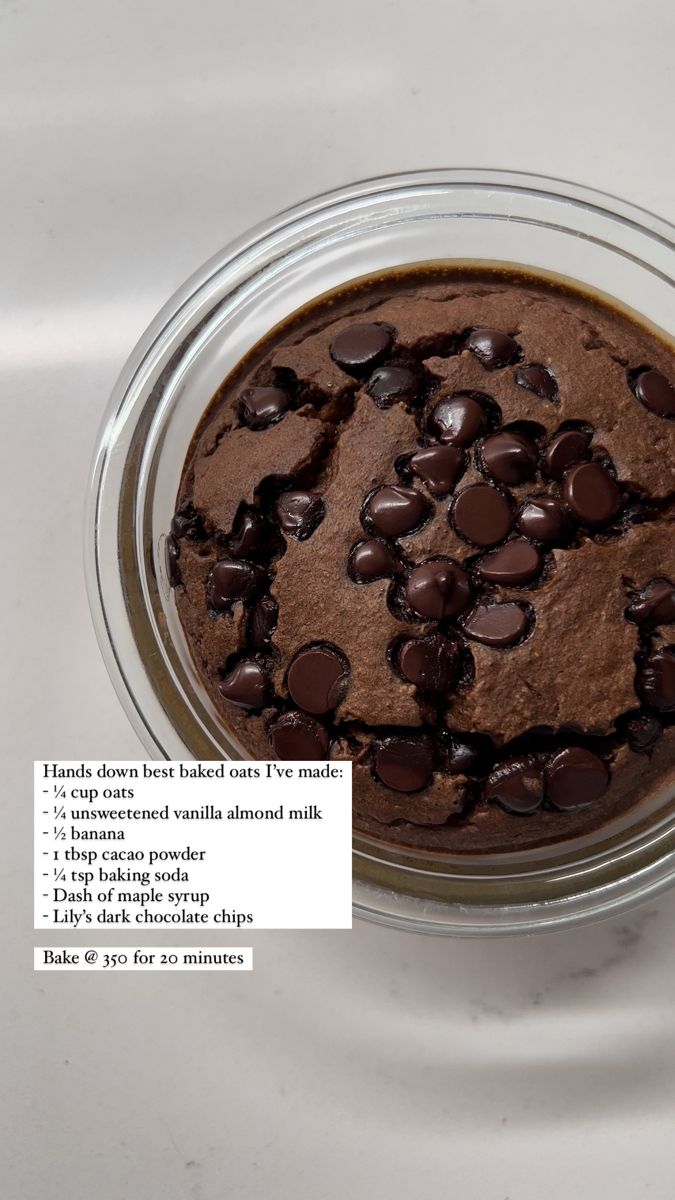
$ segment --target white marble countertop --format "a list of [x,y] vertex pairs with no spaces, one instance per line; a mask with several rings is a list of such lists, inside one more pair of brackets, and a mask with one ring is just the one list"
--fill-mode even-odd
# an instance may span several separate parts
[[617,922],[535,939],[485,943],[430,940],[357,924],[352,933],[256,935],[253,975],[32,975],[30,762],[35,757],[133,758],[142,752],[107,679],[89,622],[81,570],[81,515],[91,449],[108,393],[130,348],[159,306],[194,268],[245,227],[283,206],[355,178],[416,167],[459,164],[536,170],[597,186],[674,217],[675,183],[672,152],[674,9],[669,0],[567,0],[567,4],[489,0],[345,0],[341,3],[125,0],[2,0],[0,11],[3,214],[0,229],[2,464],[4,751],[2,854],[2,1194],[9,1200],[210,1200],[236,1198],[460,1197],[464,1200],[670,1199],[675,1105],[675,893]]

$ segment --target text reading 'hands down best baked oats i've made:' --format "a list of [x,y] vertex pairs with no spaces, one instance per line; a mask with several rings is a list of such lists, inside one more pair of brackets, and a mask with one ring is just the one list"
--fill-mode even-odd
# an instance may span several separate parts
[[43,762],[35,762],[35,928],[64,930],[127,929],[328,929],[351,927],[351,765],[347,763],[285,762]]

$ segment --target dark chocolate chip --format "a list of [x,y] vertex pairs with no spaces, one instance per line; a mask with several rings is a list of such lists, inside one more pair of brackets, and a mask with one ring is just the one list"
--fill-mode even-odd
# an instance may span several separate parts
[[202,515],[197,511],[191,503],[187,502],[178,509],[172,518],[170,530],[174,538],[178,540],[185,538],[195,541],[203,541],[207,536]]
[[656,716],[646,713],[631,713],[621,720],[618,725],[620,734],[624,737],[630,749],[636,753],[650,754],[663,732],[662,724]]
[[428,421],[429,431],[442,442],[462,447],[470,445],[487,427],[487,412],[484,406],[474,397],[467,395],[458,395],[453,397],[439,401],[431,411]]
[[517,538],[486,555],[477,565],[477,571],[483,580],[507,587],[523,585],[534,580],[543,568],[543,559],[535,547],[524,538]]
[[609,523],[618,513],[621,503],[621,492],[616,482],[604,466],[597,462],[589,462],[571,468],[565,475],[563,486],[563,497],[566,504],[576,518],[590,525],[603,525]]
[[293,659],[287,673],[287,685],[290,696],[297,706],[307,712],[318,714],[326,713],[336,708],[343,698],[346,690],[349,672],[348,666],[342,654],[329,646],[319,645],[303,648]]
[[429,503],[422,493],[415,489],[396,484],[383,486],[376,490],[367,500],[364,507],[364,523],[383,535],[389,537],[398,537],[417,529],[429,515]]
[[281,419],[291,406],[291,397],[284,389],[276,387],[251,387],[242,392],[239,401],[239,411],[241,422],[253,431],[264,430]]
[[393,576],[401,567],[400,562],[393,550],[385,543],[376,539],[369,539],[355,545],[351,553],[349,563],[349,575],[357,582],[368,582]]
[[275,547],[275,530],[269,520],[260,513],[253,509],[245,508],[237,515],[232,532],[228,540],[228,550],[236,557],[260,562],[266,560],[273,554]]
[[253,647],[260,649],[267,647],[270,643],[277,625],[278,615],[278,604],[271,596],[262,596],[254,606],[249,614],[248,625],[248,640]]
[[484,468],[491,477],[501,484],[517,485],[531,479],[536,471],[538,460],[537,446],[528,438],[516,430],[504,430],[485,439],[481,445],[480,452]]
[[675,417],[675,388],[668,378],[659,371],[654,369],[646,369],[637,374],[633,381],[633,391],[640,402],[653,413],[661,417]]
[[519,511],[516,522],[519,531],[528,538],[553,546],[563,546],[568,543],[572,530],[569,516],[561,502],[553,497],[547,496],[535,496],[526,500]]
[[263,708],[269,699],[270,691],[269,678],[260,664],[255,659],[241,659],[223,679],[219,686],[219,690],[224,699],[242,708],[253,710]]
[[609,783],[609,773],[604,761],[588,750],[578,747],[570,747],[561,751],[550,760],[546,767],[546,796],[556,808],[566,810],[584,806],[593,802],[603,795]]
[[648,655],[643,661],[639,670],[636,685],[637,691],[646,704],[660,712],[675,712],[675,647],[665,646]]
[[537,762],[527,757],[509,759],[499,765],[489,774],[485,787],[485,797],[487,801],[497,803],[507,811],[516,814],[527,814],[535,811],[543,801],[543,773]]
[[180,550],[179,544],[175,537],[169,534],[166,540],[166,558],[167,570],[170,587],[175,588],[181,583],[181,574],[179,562]]
[[257,565],[243,560],[233,559],[225,559],[216,563],[211,571],[210,586],[211,605],[218,610],[226,610],[233,602],[251,600],[267,581],[267,574]]
[[458,734],[453,732],[444,753],[443,765],[450,774],[480,777],[488,774],[494,759],[494,748],[489,738],[484,735]]
[[464,455],[459,447],[449,444],[443,444],[422,449],[413,454],[409,464],[410,471],[424,483],[431,494],[438,497],[448,494],[458,481],[464,471]]
[[330,346],[330,354],[334,362],[347,373],[358,378],[368,377],[372,371],[386,356],[393,345],[394,335],[390,327],[376,323],[355,323],[344,328],[335,336]]
[[460,651],[458,643],[449,639],[438,633],[433,633],[421,638],[411,638],[402,642],[398,650],[397,661],[400,672],[407,680],[423,690],[438,692],[450,689],[457,680],[460,667]]
[[465,634],[470,638],[480,643],[497,648],[505,648],[514,645],[523,638],[530,624],[531,610],[513,602],[478,605],[462,619],[462,627]]
[[280,760],[318,760],[326,757],[329,746],[329,736],[323,725],[313,717],[305,713],[292,710],[281,715],[270,728],[270,738],[274,752]]
[[427,562],[413,569],[408,580],[405,593],[408,604],[419,615],[435,620],[456,617],[468,607],[471,599],[471,586],[468,574],[464,569],[447,560],[437,560]]
[[434,749],[430,736],[422,734],[418,735],[391,735],[376,743],[374,755],[374,769],[379,780],[386,786],[394,790],[407,793],[417,791],[423,788],[429,783],[434,766]]
[[424,386],[422,376],[419,371],[407,366],[392,364],[378,367],[369,378],[366,387],[367,392],[380,408],[387,408],[398,402],[409,404],[419,403],[423,397]]
[[561,480],[568,469],[574,464],[582,461],[588,457],[591,437],[588,433],[577,429],[569,429],[562,431],[555,435],[545,450],[543,456],[543,465],[544,473],[551,479]]
[[294,537],[298,540],[304,540],[310,536],[321,522],[325,514],[325,505],[321,499],[307,492],[298,490],[283,492],[277,499],[274,509],[275,515],[284,533]]
[[451,518],[456,531],[466,540],[478,546],[485,547],[494,545],[503,540],[510,532],[513,522],[513,514],[509,501],[498,489],[487,484],[477,484],[465,488],[456,495],[451,510]]
[[557,384],[552,372],[541,364],[527,364],[519,367],[516,372],[516,383],[521,387],[534,393],[541,399],[554,402],[557,396]]
[[517,361],[521,355],[521,348],[514,338],[502,331],[484,327],[477,327],[469,335],[466,342],[467,347],[473,352],[486,369],[492,370],[504,367]]
[[651,629],[663,624],[672,624],[675,620],[675,585],[669,580],[663,577],[657,577],[649,582],[643,591],[634,596],[626,612],[627,619],[637,624],[646,626]]

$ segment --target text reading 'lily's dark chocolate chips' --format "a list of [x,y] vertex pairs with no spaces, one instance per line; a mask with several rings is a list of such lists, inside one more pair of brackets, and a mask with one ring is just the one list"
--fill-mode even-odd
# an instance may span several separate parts
[[190,449],[165,546],[169,582],[194,663],[224,725],[252,757],[291,759],[347,758],[353,762],[354,829],[368,838],[449,855],[523,852],[627,824],[675,783],[675,358],[672,347],[628,317],[580,292],[515,272],[427,267],[360,281],[313,303],[264,338],[218,390]]

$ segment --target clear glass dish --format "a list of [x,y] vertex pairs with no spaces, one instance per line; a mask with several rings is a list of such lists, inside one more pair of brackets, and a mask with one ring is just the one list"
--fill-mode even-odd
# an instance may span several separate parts
[[[224,729],[192,664],[167,581],[164,548],[184,459],[195,429],[216,387],[260,337],[305,302],[356,277],[404,265],[434,261],[518,265],[573,280],[635,312],[673,339],[675,335],[675,227],[619,199],[562,181],[499,171],[450,169],[393,176],[362,182],[313,199],[268,221],[223,250],[188,281],[162,310],[132,353],[113,392],[96,449],[88,501],[86,541],[86,571],[91,608],[102,653],[123,706],[150,755],[166,759],[247,757],[242,746]],[[354,840],[354,914],[387,925],[431,933],[506,934],[556,928],[608,915],[657,893],[675,878],[675,795],[669,793],[641,806],[597,835],[521,854],[456,858],[393,847],[359,835]]]

